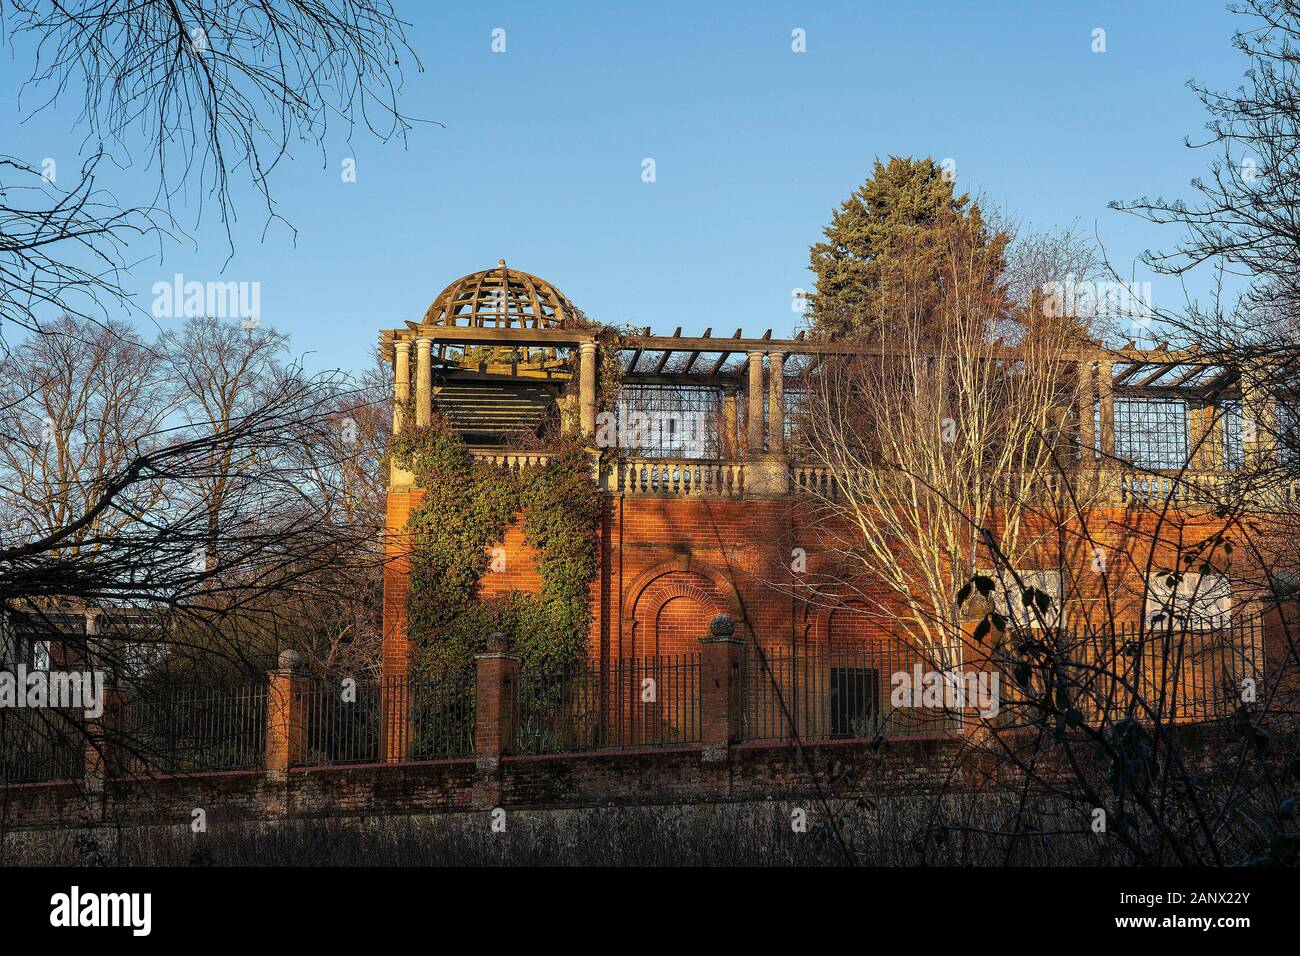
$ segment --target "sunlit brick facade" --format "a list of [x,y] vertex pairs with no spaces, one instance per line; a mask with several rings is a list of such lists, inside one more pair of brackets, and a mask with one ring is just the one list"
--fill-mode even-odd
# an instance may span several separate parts
[[[791,358],[844,351],[833,344],[771,337],[655,336],[648,331],[619,337],[616,348],[623,368],[622,412],[663,402],[707,409],[707,440],[695,447],[679,433],[669,436],[667,454],[609,456],[592,467],[602,494],[599,576],[591,591],[590,657],[595,667],[621,659],[696,654],[712,619],[721,613],[733,617],[745,642],[780,651],[810,653],[832,646],[870,646],[899,640],[898,623],[864,612],[859,599],[802,599],[800,574],[823,578],[834,558],[825,541],[835,536],[818,505],[835,477],[803,462],[786,447],[787,363]],[[1243,440],[1240,409],[1246,381],[1189,371],[1188,357],[1165,351],[1145,353],[1130,347],[1082,354],[1078,364],[1087,381],[1074,421],[1076,456],[1069,479],[1090,490],[1085,508],[1040,511],[1042,546],[1032,568],[1066,568],[1058,587],[1071,620],[1106,614],[1111,620],[1138,622],[1147,608],[1148,571],[1174,563],[1189,544],[1222,530],[1224,522],[1194,496],[1196,487],[1219,489],[1246,456],[1262,453],[1263,442]],[[397,400],[413,399],[417,421],[437,408],[460,429],[474,453],[511,469],[544,460],[545,449],[510,447],[509,436],[531,427],[539,437],[549,426],[576,430],[595,444],[597,408],[595,335],[554,286],[501,265],[463,278],[438,297],[423,321],[381,334],[381,346],[394,363]],[[411,659],[406,622],[405,524],[422,495],[410,475],[394,469],[388,503],[390,562],[386,573],[383,665],[386,676],[405,674]],[[505,569],[484,576],[481,595],[541,586],[531,553],[517,524],[504,537]],[[1262,612],[1244,592],[1224,605],[1237,620]],[[1166,509],[1173,472],[1190,462],[1183,487]],[[885,604],[888,590],[860,579],[853,584],[859,598],[876,587]],[[1096,573],[1097,548],[1110,559],[1105,574]],[[1250,646],[1242,653],[1262,665],[1262,648]],[[1078,533],[1080,522],[1088,525],[1087,547]]]

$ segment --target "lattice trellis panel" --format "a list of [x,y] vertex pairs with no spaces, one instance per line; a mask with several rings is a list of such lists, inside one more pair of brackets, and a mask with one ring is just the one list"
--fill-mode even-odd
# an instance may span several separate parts
[[1176,469],[1186,464],[1188,456],[1188,428],[1187,403],[1180,398],[1116,397],[1114,401],[1114,422],[1116,455],[1120,460],[1142,468],[1161,469]]
[[708,386],[677,386],[627,385],[618,395],[620,433],[627,436],[626,452],[646,457],[667,458],[716,458],[722,455],[720,437],[721,389]]

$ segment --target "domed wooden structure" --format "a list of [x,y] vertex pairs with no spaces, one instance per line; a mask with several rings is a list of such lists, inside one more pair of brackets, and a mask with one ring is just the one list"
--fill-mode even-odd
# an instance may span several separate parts
[[503,329],[566,329],[576,311],[566,296],[547,281],[525,272],[509,269],[503,258],[495,268],[469,274],[448,285],[434,300],[421,322],[421,326]]
[[577,396],[565,396],[581,358],[589,364],[589,417],[594,416],[594,331],[586,327],[573,303],[551,283],[528,272],[509,268],[503,259],[495,267],[471,273],[449,284],[437,295],[419,322],[407,321],[404,328],[381,332],[381,345],[394,359],[395,394],[399,410],[394,424],[400,424],[402,403],[414,398],[415,424],[426,424],[433,410],[446,417],[471,447],[481,448],[533,441],[559,422],[562,407],[567,409],[571,425],[576,428]]

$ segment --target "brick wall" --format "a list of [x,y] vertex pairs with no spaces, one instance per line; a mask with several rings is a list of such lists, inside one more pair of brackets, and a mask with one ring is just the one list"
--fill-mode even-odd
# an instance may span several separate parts
[[[588,643],[593,661],[656,654],[694,653],[691,642],[705,631],[712,615],[726,612],[741,621],[744,636],[775,649],[896,638],[895,627],[881,613],[863,615],[805,604],[795,597],[800,578],[792,571],[793,548],[807,553],[807,581],[829,570],[835,560],[835,543],[852,535],[851,529],[832,527],[805,500],[729,500],[608,496],[600,531],[600,571],[592,590],[593,623]],[[1145,574],[1174,567],[1178,550],[1221,530],[1223,522],[1207,514],[1160,513],[1142,508],[1111,508],[1089,512],[1087,538],[1080,534],[1077,520],[1066,522],[1067,532],[1059,535],[1051,513],[1027,519],[1021,537],[1038,543],[1025,562],[1026,569],[1055,567],[1064,547],[1070,616],[1136,622],[1142,614]],[[390,495],[388,516],[393,535],[385,581],[384,672],[400,673],[408,657],[406,633],[406,563],[401,528],[422,493],[415,491]],[[517,522],[505,535],[506,570],[485,575],[481,592],[486,596],[514,588],[535,592],[540,585],[533,555]],[[873,602],[892,603],[886,589],[859,581]],[[1098,559],[1105,563],[1105,576],[1093,569]]]
[[[954,784],[950,773],[960,762],[961,747],[922,742],[893,746],[884,753],[868,745],[829,744],[808,748],[811,767],[793,748],[746,745],[734,748],[732,761],[705,761],[700,747],[504,758],[487,778],[473,759],[401,764],[294,769],[280,782],[256,772],[196,774],[181,778],[112,779],[96,794],[70,783],[0,787],[0,808],[4,830],[15,831],[95,825],[190,825],[194,809],[203,809],[209,829],[228,823],[278,819],[469,811],[501,807],[509,809],[687,803],[809,797],[816,793],[818,782],[830,794],[887,780],[901,792]],[[957,768],[957,785],[982,785],[986,776],[972,768],[967,780]]]
[[[507,756],[488,771],[471,758],[417,763],[294,769],[282,781],[258,772],[207,773],[175,778],[110,779],[98,793],[70,783],[0,787],[0,829],[10,832],[88,826],[190,826],[195,809],[203,809],[209,830],[230,823],[301,819],[521,809],[661,805],[857,796],[887,790],[891,795],[1011,787],[1016,782],[1007,760],[996,759],[962,741],[922,740],[895,742],[884,748],[869,742],[821,742],[803,748],[750,743],[730,747],[726,760],[710,759],[704,746],[544,756]],[[1188,749],[1188,759],[1200,765],[1234,738],[1212,730]],[[1038,754],[1035,772],[1047,776],[1067,770],[1053,765],[1051,755]]]

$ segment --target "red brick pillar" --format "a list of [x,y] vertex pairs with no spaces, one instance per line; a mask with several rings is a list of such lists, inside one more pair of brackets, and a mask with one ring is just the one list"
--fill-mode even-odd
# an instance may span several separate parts
[[740,700],[742,639],[735,636],[735,621],[727,615],[717,615],[710,625],[710,636],[701,639],[701,735],[705,762],[726,762],[729,745],[740,740],[741,725]]
[[268,675],[267,717],[267,732],[265,764],[268,777],[281,780],[286,779],[288,768],[304,763],[306,755],[306,711],[307,679],[301,672],[299,655],[290,649],[279,654],[279,668]]
[[99,717],[87,717],[85,726],[84,775],[87,785],[92,789],[102,789],[104,778],[121,774],[127,757],[122,745],[123,715],[123,697],[120,689],[105,686],[103,690],[103,711]]
[[495,633],[488,637],[488,651],[475,656],[476,674],[476,723],[475,743],[476,761],[481,769],[493,769],[499,765],[500,757],[511,749],[513,731],[512,722],[519,659],[510,653],[507,639],[503,634]]
[[410,756],[413,732],[410,703],[415,690],[411,679],[404,675],[383,675],[380,681],[380,714],[381,760],[391,763],[400,762]]
[[1292,642],[1300,643],[1300,607],[1295,596],[1287,595],[1265,605],[1262,616],[1263,625],[1264,667],[1266,681],[1275,682],[1276,698],[1273,707],[1281,712],[1293,712],[1300,703],[1300,668],[1292,651]]

